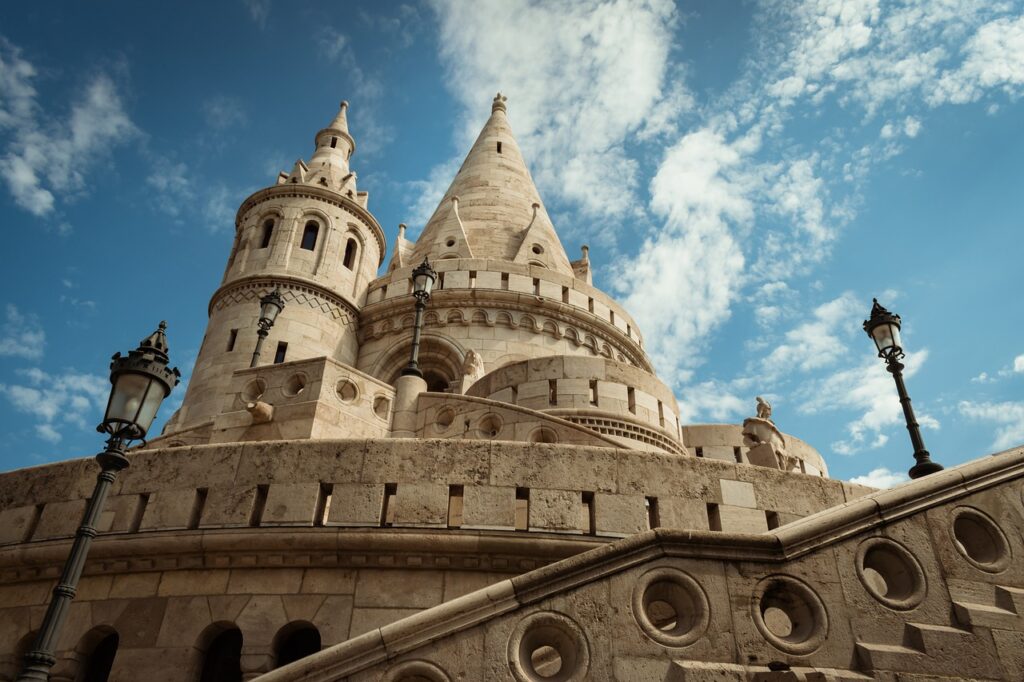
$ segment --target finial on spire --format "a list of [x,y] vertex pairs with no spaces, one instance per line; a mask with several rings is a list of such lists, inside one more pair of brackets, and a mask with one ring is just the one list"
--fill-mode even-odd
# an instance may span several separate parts
[[341,100],[339,108],[343,110],[348,108],[349,104],[347,100]]
[[494,98],[492,102],[492,113],[500,110],[504,112],[507,112],[506,104],[507,98],[498,92]]

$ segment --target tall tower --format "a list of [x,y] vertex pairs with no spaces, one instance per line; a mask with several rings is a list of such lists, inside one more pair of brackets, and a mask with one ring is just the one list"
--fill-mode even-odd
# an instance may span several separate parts
[[299,158],[290,173],[280,172],[275,185],[259,190],[243,201],[236,215],[234,241],[221,285],[210,299],[208,325],[182,406],[167,424],[165,434],[206,428],[221,409],[223,398],[234,371],[248,367],[256,342],[261,296],[279,287],[286,304],[287,314],[280,316],[264,346],[260,363],[275,363],[325,356],[344,363],[354,363],[359,349],[356,334],[359,310],[365,300],[368,283],[374,279],[385,252],[385,237],[379,224],[367,208],[368,193],[357,191],[356,175],[348,165],[356,145],[347,125],[347,102],[342,101],[337,116],[315,136],[315,148],[308,164]]

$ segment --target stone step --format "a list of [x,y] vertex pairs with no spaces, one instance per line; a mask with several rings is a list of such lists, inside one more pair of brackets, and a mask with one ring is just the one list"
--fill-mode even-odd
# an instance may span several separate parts
[[916,669],[925,655],[922,651],[899,644],[889,644],[858,642],[856,646],[857,654],[863,668],[874,671],[881,670],[907,671]]
[[1018,628],[1019,618],[1017,612],[996,606],[957,601],[953,601],[953,604],[957,620],[969,628],[980,627],[1013,630]]

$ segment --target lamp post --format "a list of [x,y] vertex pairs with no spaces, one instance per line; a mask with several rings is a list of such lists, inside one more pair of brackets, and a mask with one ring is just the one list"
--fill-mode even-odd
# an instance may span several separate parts
[[901,346],[900,334],[901,322],[900,316],[892,313],[880,305],[874,298],[870,319],[863,322],[863,328],[876,345],[879,356],[885,360],[887,369],[894,379],[914,450],[915,465],[909,470],[909,478],[916,479],[943,470],[943,466],[931,460],[929,452],[925,448],[920,432],[903,379],[902,373],[904,366],[900,361],[905,355]]
[[430,297],[432,285],[436,279],[436,274],[425,257],[423,263],[415,268],[412,272],[413,294],[416,300],[415,307],[415,317],[412,349],[409,363],[401,372],[401,376],[415,376],[422,379],[423,375],[418,365],[418,359],[424,310]]
[[160,405],[180,379],[178,368],[169,368],[168,347],[165,334],[166,322],[161,322],[158,329],[125,357],[116,352],[112,357],[110,379],[112,386],[104,418],[97,431],[108,434],[105,450],[95,457],[101,469],[58,583],[55,587],[32,650],[25,655],[25,665],[17,680],[21,682],[49,680],[49,669],[56,663],[55,650],[62,626],[77,588],[91,543],[98,533],[97,524],[110,488],[119,471],[130,465],[124,451],[132,440],[144,440]]
[[284,309],[284,301],[278,287],[260,299],[261,309],[258,324],[258,340],[250,364],[250,368],[256,367],[260,356],[263,344],[275,322],[277,316]]

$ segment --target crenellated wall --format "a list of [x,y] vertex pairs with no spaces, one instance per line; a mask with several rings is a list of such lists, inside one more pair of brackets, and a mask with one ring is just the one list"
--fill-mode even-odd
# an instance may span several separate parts
[[[480,441],[371,439],[282,441],[134,451],[131,465],[116,481],[60,649],[62,670],[74,672],[74,648],[92,631],[109,627],[122,635],[111,680],[177,680],[195,664],[211,625],[228,621],[242,628],[248,675],[272,668],[274,635],[293,620],[307,620],[320,629],[325,645],[337,643],[496,581],[538,567],[652,526],[755,532],[853,499],[869,490],[841,482],[716,461],[598,447]],[[95,478],[95,464],[87,459],[10,472],[0,476],[0,656],[11,658],[33,626],[55,580]]]

